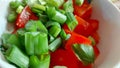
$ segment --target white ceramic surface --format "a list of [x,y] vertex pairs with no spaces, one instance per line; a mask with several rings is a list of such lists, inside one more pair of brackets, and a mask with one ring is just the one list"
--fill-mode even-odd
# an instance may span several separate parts
[[[100,55],[96,61],[95,64],[95,68],[120,68],[120,14],[118,9],[108,0],[93,0],[93,18],[98,19],[100,22],[100,26],[99,30],[100,38],[101,38],[100,42],[98,46],[100,50],[101,54]],[[1,8],[0,13],[0,37],[1,35],[6,29],[6,25],[7,21],[6,22],[6,17],[8,10],[8,5],[11,0],[0,0],[0,10]],[[10,65],[5,62],[3,62],[4,58],[1,59],[2,55],[0,55],[0,68],[14,68],[14,67]]]
[[100,50],[101,54],[100,55],[96,61],[95,66],[95,68],[120,68],[120,13],[118,9],[113,6],[111,2],[107,0],[94,0],[94,4],[93,2],[94,8],[93,17],[99,20],[100,21],[100,25],[99,32],[101,38],[100,42],[98,46]]

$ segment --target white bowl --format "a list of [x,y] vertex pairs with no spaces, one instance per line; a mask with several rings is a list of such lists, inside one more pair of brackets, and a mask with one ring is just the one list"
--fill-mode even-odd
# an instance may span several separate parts
[[[93,67],[98,68],[120,68],[120,52],[119,54],[120,46],[120,13],[118,8],[116,8],[116,6],[112,4],[112,2],[108,0],[93,0],[93,14],[92,18],[98,19],[100,22],[99,35],[100,33],[100,42],[98,46],[100,50],[100,55],[95,62],[95,66]],[[11,0],[0,0],[0,7],[1,5],[0,10],[1,8],[0,13],[0,37],[1,35],[6,29],[6,25],[7,21],[6,20],[6,16],[8,12],[8,5]],[[0,68],[16,68],[3,61],[5,59],[3,58],[0,59]],[[3,55],[0,55],[1,58],[2,56]]]
[[93,14],[93,18],[95,18],[99,20],[100,22],[100,26],[99,30],[100,38],[101,38],[100,42],[98,46],[100,50],[101,54],[100,52],[100,55],[96,61],[95,66],[95,68],[120,68],[120,53],[119,55],[120,47],[120,13],[118,8],[114,5],[113,4],[110,0],[94,0],[93,6],[94,8]]

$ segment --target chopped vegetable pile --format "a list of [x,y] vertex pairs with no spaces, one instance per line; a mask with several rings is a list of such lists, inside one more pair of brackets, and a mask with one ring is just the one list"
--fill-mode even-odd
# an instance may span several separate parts
[[8,61],[10,63],[20,68],[56,68],[60,67],[67,68],[92,68],[92,66],[95,60],[99,54],[99,51],[96,45],[99,43],[99,36],[97,32],[99,25],[99,24],[98,20],[90,18],[92,13],[92,9],[91,0],[25,0],[21,1],[15,0],[10,2],[10,12],[7,17],[8,22],[12,24],[14,24],[14,31],[11,33],[4,33],[2,36],[2,45],[1,50]]

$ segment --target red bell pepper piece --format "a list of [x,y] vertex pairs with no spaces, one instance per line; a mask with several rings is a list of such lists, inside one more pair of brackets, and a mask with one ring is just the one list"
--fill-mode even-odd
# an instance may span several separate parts
[[38,18],[31,10],[29,6],[26,6],[20,14],[18,14],[16,22],[15,26],[16,24],[16,28],[24,28],[24,27],[28,20],[37,20]]
[[96,44],[98,44],[100,39],[99,34],[96,32],[95,32],[91,35],[95,40]]
[[97,31],[99,26],[99,22],[97,20],[91,19],[85,20],[80,17],[76,15],[75,16],[78,22],[78,24],[74,30],[74,32],[78,33],[79,34],[83,35],[87,37],[91,35],[93,33]]
[[100,52],[96,45],[94,46],[93,47],[95,55],[95,59],[99,56]]
[[89,23],[80,17],[76,15],[75,16],[78,22],[78,24],[74,30],[74,32],[76,32],[77,33],[85,36],[89,36],[92,32],[92,30],[93,30],[91,25],[89,24],[91,23]]
[[60,48],[55,51],[56,52],[51,53],[51,57],[50,68],[53,68],[55,66],[66,66],[68,68],[92,68],[92,65],[85,66],[82,64],[83,63],[79,61],[81,60],[77,60],[79,59],[73,54],[66,50]]
[[91,27],[92,25],[93,31],[97,31],[99,27],[99,21],[94,19],[88,19],[87,22],[90,23]]
[[74,0],[73,0],[74,4],[73,7],[74,5],[74,14],[79,16],[85,19],[87,19],[91,17],[92,11],[92,6],[86,1],[88,0],[85,0],[82,6],[80,6],[76,4],[75,4]]
[[[98,20],[92,19],[85,20],[80,17],[76,15],[75,16],[78,22],[78,24],[74,30],[74,32],[79,33],[77,34],[83,35],[87,37],[91,35],[96,36],[95,38],[97,42],[99,41],[99,37],[96,35],[92,33],[94,33],[98,30],[99,26],[99,24]],[[69,30],[68,26],[65,24],[64,23],[63,28]],[[98,41],[97,39],[98,37]]]
[[87,38],[86,37],[81,35],[74,32],[70,32],[69,30],[65,30],[66,33],[69,34],[67,33],[71,34],[71,36],[67,41],[65,45],[65,48],[69,50],[72,50],[72,48],[71,48],[73,44],[77,43],[78,44],[91,44],[91,40]]

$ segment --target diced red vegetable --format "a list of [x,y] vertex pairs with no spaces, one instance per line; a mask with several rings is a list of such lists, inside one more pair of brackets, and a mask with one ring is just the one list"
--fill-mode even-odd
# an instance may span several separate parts
[[68,24],[63,24],[62,28],[65,30],[69,30],[68,26],[66,25]]
[[81,63],[83,62],[80,62],[76,56],[74,56],[76,55],[66,50],[59,48],[61,49],[57,49],[55,52],[51,53],[51,59],[50,68],[53,68],[55,66],[66,66],[68,68],[92,68],[92,65],[85,66]]
[[97,30],[99,25],[97,24],[99,24],[97,20],[90,19],[88,20],[87,21],[76,15],[75,16],[78,22],[78,24],[74,31],[75,32],[79,34],[83,35],[87,37],[91,35],[93,33],[97,31],[95,30]]
[[92,12],[92,8],[91,4],[90,4],[85,0],[85,1],[82,6],[76,5],[74,1],[73,0],[74,4],[73,7],[74,5],[74,14],[79,16],[85,19],[87,19],[91,17]]
[[94,46],[93,46],[95,55],[95,59],[96,58],[99,56],[100,52],[96,45]]
[[99,42],[100,38],[98,33],[96,32],[95,32],[91,35],[95,40],[97,45]]
[[67,34],[68,33],[72,35],[71,36],[67,41],[65,45],[65,48],[69,50],[73,49],[71,48],[73,44],[77,43],[78,44],[91,44],[91,40],[87,38],[84,36],[78,34],[74,32],[70,32],[69,30],[65,30]]
[[[74,30],[74,32],[79,33],[77,34],[83,35],[87,37],[89,36],[98,30],[99,24],[100,23],[96,20],[92,19],[85,20],[80,17],[76,15],[75,16],[78,22],[78,24]],[[69,30],[67,25],[65,24],[64,23],[63,28]]]
[[93,31],[94,31],[98,30],[99,26],[99,21],[94,19],[88,19],[87,22],[90,23],[91,27],[92,25]]
[[77,15],[75,16],[78,22],[78,24],[75,29],[74,32],[75,32],[82,35],[87,36],[88,36],[92,33],[93,29],[91,25],[89,24],[91,23],[89,23],[80,17],[78,17]]
[[16,28],[24,28],[24,27],[28,20],[38,20],[38,18],[31,10],[29,6],[26,6],[20,14],[18,14],[16,22]]
[[85,36],[88,36],[90,33],[92,29],[91,28],[90,24],[86,21],[80,17],[76,15],[75,16],[78,22],[78,24],[74,31],[75,32]]

